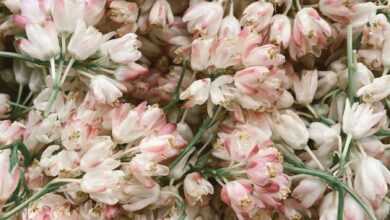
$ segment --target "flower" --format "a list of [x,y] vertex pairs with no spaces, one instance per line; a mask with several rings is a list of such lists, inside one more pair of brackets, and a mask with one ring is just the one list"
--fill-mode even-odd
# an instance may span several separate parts
[[120,81],[125,81],[134,80],[140,77],[145,76],[149,73],[149,70],[145,67],[136,63],[132,62],[125,66],[121,66],[116,69],[114,74],[116,79]]
[[1,4],[4,4],[11,12],[16,13],[20,10],[21,4],[21,0],[5,0],[1,2],[3,3]]
[[83,18],[84,12],[84,0],[53,0],[52,14],[53,20],[58,32],[63,33],[72,33],[75,29],[80,18]]
[[242,63],[246,66],[248,67],[253,66],[264,66],[269,67],[278,66],[284,63],[285,61],[285,57],[281,54],[279,48],[276,46],[271,44],[267,44],[259,47],[256,47],[249,51],[249,53],[242,57]]
[[354,184],[353,186],[355,190],[359,195],[367,200],[375,210],[381,205],[382,201],[388,192],[388,184],[390,184],[390,172],[384,165],[381,161],[369,156],[362,156],[356,163]]
[[126,87],[123,86],[123,85],[116,81],[106,76],[102,75],[98,75],[96,76],[95,76],[91,79],[90,88],[93,95],[96,99],[99,102],[107,104],[111,104],[114,102],[123,95],[121,91],[126,91]]
[[228,16],[224,17],[221,23],[220,28],[218,34],[219,38],[233,38],[238,36],[241,30],[241,26],[239,21],[238,20],[233,14],[232,8]]
[[207,68],[210,64],[210,59],[211,49],[214,40],[211,38],[198,38],[193,41],[191,47],[191,68],[196,71],[201,71],[207,69]]
[[165,0],[157,0],[153,5],[150,11],[149,16],[149,23],[153,25],[157,25],[166,28],[166,27],[174,22],[174,16],[169,3]]
[[369,84],[364,86],[357,91],[357,96],[362,97],[363,101],[371,103],[380,101],[390,95],[390,89],[388,86],[390,83],[390,78],[389,74],[378,78],[375,78],[372,83]]
[[[321,220],[330,220],[337,219],[338,207],[337,209],[338,203],[338,197],[336,192],[331,192],[326,195],[322,201],[319,212]],[[362,220],[366,219],[364,211],[361,207],[351,196],[348,195],[344,197],[344,214],[343,218],[346,219]]]
[[237,180],[229,182],[223,186],[221,193],[221,198],[225,203],[231,207],[236,214],[239,220],[243,220],[247,218],[251,218],[256,211],[257,206],[258,208],[258,203],[252,194],[253,188],[249,182],[244,180]]
[[314,205],[315,202],[319,201],[319,199],[321,199],[327,188],[326,184],[320,180],[315,178],[306,178],[302,180],[301,180],[297,186],[295,188],[292,193],[292,197],[293,197],[301,202],[301,203],[305,208],[309,208]]
[[332,31],[330,26],[318,13],[315,9],[308,7],[300,10],[295,17],[292,34],[292,39],[290,45],[290,56],[295,60],[307,54],[312,54],[319,58],[322,49],[325,49],[328,44],[328,40],[331,36]]
[[313,100],[318,86],[318,71],[316,70],[312,71],[306,70],[302,72],[302,76],[300,79],[298,76],[294,75],[293,82],[293,86],[296,99],[298,104],[306,105],[310,104]]
[[9,120],[3,120],[5,121],[0,121],[0,144],[4,145],[8,145],[11,144],[20,139],[24,132],[24,125],[18,122],[12,122]]
[[[20,7],[21,15],[28,25],[29,24],[42,24],[47,18],[47,14],[45,9],[47,6],[48,1],[41,1],[41,2],[34,0],[19,0],[20,2]],[[16,2],[18,1],[13,1]]]
[[0,203],[3,204],[5,203],[15,190],[19,182],[20,175],[19,174],[19,169],[16,164],[11,170],[11,164],[10,159],[11,151],[7,149],[8,150],[4,150],[0,151],[0,165],[1,163],[0,172],[0,177],[1,175],[0,182]]
[[159,164],[156,162],[152,160],[145,154],[139,154],[133,158],[130,163],[130,168],[131,172],[136,179],[143,184],[144,184],[145,187],[150,188],[157,184],[152,178],[154,176],[167,176],[169,173],[169,169],[167,166]]
[[102,34],[97,30],[93,27],[87,27],[84,21],[80,20],[77,25],[72,36],[68,45],[68,50],[70,54],[77,60],[84,60],[94,54],[98,51],[99,47],[105,40]]
[[187,22],[187,28],[189,32],[195,35],[206,36],[214,36],[218,33],[223,17],[223,8],[219,3],[215,2],[210,2],[202,1],[192,5],[185,13],[183,17],[183,22]]
[[208,99],[210,90],[210,84],[211,80],[208,78],[204,79],[202,79],[194,81],[187,89],[180,94],[180,99],[183,100],[187,100],[185,104],[184,103],[185,108],[191,108],[196,105],[201,105],[205,103]]
[[57,145],[51,145],[45,149],[41,156],[39,164],[42,169],[46,175],[54,177],[60,175],[69,175],[70,172],[78,167],[80,160],[79,155],[74,151],[67,150],[63,150],[56,154],[54,154],[62,148]]
[[233,81],[234,81],[233,77],[232,77],[228,75],[222,75],[217,78],[211,83],[210,90],[210,97],[212,102],[216,105],[221,105],[226,107],[229,108],[229,107],[235,98],[236,94],[235,89],[233,86]]
[[123,172],[119,170],[111,171],[113,170],[106,170],[104,171],[96,171],[88,172],[82,177],[80,185],[82,191],[89,194],[91,198],[96,201],[101,202],[105,204],[112,205],[116,204],[119,200],[120,194],[120,183],[124,176]]
[[105,12],[105,8],[107,0],[85,0],[84,7],[84,21],[89,25],[96,25],[102,18]]
[[163,127],[166,123],[164,112],[159,108],[155,106],[149,106],[148,107],[146,103],[142,103],[134,109],[130,110],[128,105],[123,105],[113,110],[112,127],[112,134],[115,141],[119,143],[131,143],[152,133],[159,128]]
[[272,23],[270,29],[270,39],[269,39],[272,44],[278,45],[285,49],[288,47],[292,33],[291,34],[292,30],[291,23],[288,17],[287,16],[278,14],[272,17]]
[[197,172],[195,172],[187,174],[184,180],[184,192],[186,200],[192,206],[194,206],[199,203],[201,204],[205,204],[205,197],[214,193],[214,189],[211,183],[209,182]]
[[139,46],[140,48],[140,43],[137,39],[137,35],[136,35],[132,33],[129,33],[119,38],[110,40],[106,42],[101,45],[100,49],[103,54],[103,55],[108,56],[113,61],[117,63],[123,64],[127,64],[133,62],[134,62],[140,58],[141,54],[138,50]]
[[109,5],[110,9],[108,13],[111,20],[112,20],[119,23],[131,23],[136,22],[138,15],[138,9],[139,11],[137,4],[133,2],[129,2],[122,0],[115,0],[109,3]]
[[160,186],[157,184],[150,188],[146,187],[135,180],[129,180],[123,187],[123,193],[125,198],[123,198],[122,205],[123,209],[127,211],[132,212],[140,210],[150,205],[155,203],[160,199],[161,191]]
[[26,25],[26,32],[28,40],[22,39],[19,44],[21,51],[25,53],[34,58],[42,60],[48,60],[54,57],[59,54],[60,50],[58,38],[53,22],[47,22],[41,26],[41,25],[37,24],[30,24]]
[[385,110],[378,109],[377,107],[372,104],[368,104],[364,103],[363,104],[355,103],[351,106],[349,100],[347,100],[343,116],[343,120],[342,127],[344,132],[356,139],[364,138],[373,134],[379,130],[378,124],[383,120],[386,115]]
[[293,111],[289,110],[286,110],[281,112],[275,113],[272,118],[272,125],[273,131],[285,141],[288,145],[294,149],[303,149],[306,145],[309,138],[309,133],[302,119]]
[[217,69],[225,69],[229,67],[237,65],[240,63],[239,48],[237,47],[238,39],[239,38],[231,38],[225,37],[227,38],[221,38],[219,39],[214,41],[211,50],[209,64]]
[[[258,32],[262,31],[264,29],[271,23],[272,17],[274,10],[272,3],[266,2],[258,1],[253,3],[252,3],[246,7],[244,11],[240,21],[243,26],[248,27]],[[258,18],[261,17],[261,19]]]

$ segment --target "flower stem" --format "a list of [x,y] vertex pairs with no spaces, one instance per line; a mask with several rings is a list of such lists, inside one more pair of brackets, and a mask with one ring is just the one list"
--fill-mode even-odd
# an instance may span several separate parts
[[167,112],[172,108],[180,101],[179,96],[180,98],[180,91],[181,85],[183,81],[186,69],[185,66],[184,62],[182,66],[182,71],[178,82],[175,89],[173,96],[170,102],[166,105],[163,108],[164,111]]
[[348,72],[348,96],[351,103],[353,103],[354,99],[355,88],[354,81],[354,75],[356,71],[355,60],[354,62],[353,45],[353,29],[352,25],[348,25],[347,28],[347,52]]
[[339,187],[338,192],[338,205],[337,220],[343,220],[344,218],[344,200],[345,192],[343,188]]
[[344,167],[346,163],[347,157],[349,153],[352,139],[352,135],[348,134],[344,147],[343,147],[340,159],[340,170],[341,170],[340,174],[343,174],[345,167]]
[[73,57],[68,64],[63,75],[61,80],[59,84],[59,86],[62,86],[64,83],[68,74],[69,74],[70,70],[73,65],[75,61],[75,60]]
[[44,64],[47,62],[36,60],[34,59],[17,53],[4,51],[0,51],[0,57],[9,58],[11,58],[25,61],[37,64]]

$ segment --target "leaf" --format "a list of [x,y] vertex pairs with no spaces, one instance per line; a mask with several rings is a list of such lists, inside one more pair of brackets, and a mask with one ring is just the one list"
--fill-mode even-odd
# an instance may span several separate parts
[[14,144],[12,147],[11,151],[10,160],[9,172],[13,172],[12,171],[18,163],[19,161],[18,152],[18,148],[17,144]]
[[24,158],[24,166],[27,167],[31,164],[33,159],[32,155],[28,149],[26,145],[21,142],[20,142],[18,143],[17,143],[19,151],[21,152]]

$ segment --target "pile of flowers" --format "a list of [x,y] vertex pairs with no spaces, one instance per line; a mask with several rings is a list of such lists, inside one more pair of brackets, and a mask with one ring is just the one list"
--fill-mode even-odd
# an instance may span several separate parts
[[303,219],[338,220],[384,220],[389,218],[390,146],[389,110],[390,106],[390,7],[390,1],[331,0],[21,0],[0,0],[0,219],[43,220],[108,220],[112,219],[157,220],[250,220],[296,220]]

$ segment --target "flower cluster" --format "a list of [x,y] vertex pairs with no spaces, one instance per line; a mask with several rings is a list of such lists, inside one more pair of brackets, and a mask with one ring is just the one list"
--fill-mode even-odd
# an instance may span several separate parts
[[390,150],[389,111],[390,105],[390,1],[332,0],[44,0],[0,0],[0,219],[45,220],[94,220],[129,219],[166,220],[265,219],[291,220],[308,219],[333,220],[384,220],[389,218]]

